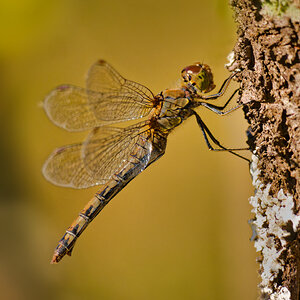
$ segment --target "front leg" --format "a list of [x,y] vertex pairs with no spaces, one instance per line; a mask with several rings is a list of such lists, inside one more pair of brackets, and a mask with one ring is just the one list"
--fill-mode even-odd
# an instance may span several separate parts
[[242,105],[238,105],[229,110],[224,112],[223,110],[225,109],[239,89],[236,89],[229,99],[226,102],[223,106],[220,106],[214,105],[210,103],[203,102],[201,98],[198,100],[197,98],[193,106],[194,108],[199,106],[203,106],[208,109],[221,116],[226,115],[232,112],[241,107],[242,107]]
[[234,107],[227,111],[223,111],[227,106],[239,89],[236,89],[229,99],[226,102],[223,106],[218,106],[208,103],[200,101],[196,104],[203,106],[208,109],[221,116],[226,115],[232,112],[241,107],[243,106],[240,104]]
[[220,97],[224,94],[228,87],[230,82],[235,75],[240,72],[233,72],[223,83],[218,93],[206,96],[201,95],[201,98],[204,100],[212,100],[216,99]]

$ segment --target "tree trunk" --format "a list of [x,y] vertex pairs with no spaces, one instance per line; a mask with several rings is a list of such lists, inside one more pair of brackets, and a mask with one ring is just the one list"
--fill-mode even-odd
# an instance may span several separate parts
[[250,199],[250,203],[253,207],[254,216],[252,223],[255,230],[255,246],[260,255],[257,260],[260,265],[261,282],[259,286],[261,294],[261,299],[285,299],[300,300],[300,203],[299,166],[300,146],[299,142],[300,132],[300,33],[299,29],[300,9],[299,1],[285,0],[256,0],[232,0],[231,4],[234,10],[238,28],[238,38],[233,53],[232,61],[228,67],[230,71],[240,69],[237,79],[241,84],[241,103],[243,103],[245,116],[250,125],[248,132],[248,143],[253,153],[251,167],[251,172],[256,193]]

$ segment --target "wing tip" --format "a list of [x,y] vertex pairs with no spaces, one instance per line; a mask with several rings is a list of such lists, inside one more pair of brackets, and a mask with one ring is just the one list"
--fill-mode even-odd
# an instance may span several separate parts
[[52,110],[53,102],[55,99],[58,91],[62,91],[63,90],[60,85],[59,87],[56,88],[50,91],[45,97],[43,103],[43,108],[46,114],[50,120],[54,123],[56,123],[55,122],[52,115]]
[[46,95],[42,104],[42,106],[49,120],[58,127],[68,131],[82,131],[82,129],[77,130],[71,127],[69,129],[67,121],[65,120],[59,120],[56,116],[55,118],[55,114],[59,107],[59,101],[58,101],[60,96],[59,93],[72,92],[72,89],[74,89],[74,86],[69,84],[63,84],[58,86],[52,90]]
[[55,149],[49,156],[46,160],[43,166],[42,165],[42,170],[41,170],[44,177],[47,181],[57,186],[74,188],[72,184],[68,183],[64,183],[60,181],[55,179],[55,170],[49,166],[50,164],[53,160],[55,156],[63,152],[66,147],[62,147]]
[[61,187],[63,187],[75,189],[84,189],[95,186],[102,185],[104,181],[96,181],[92,183],[85,183],[85,185],[83,181],[80,185],[79,183],[75,184],[73,180],[65,180],[57,178],[56,179],[55,172],[56,168],[49,166],[55,157],[61,153],[63,153],[68,146],[64,146],[56,149],[52,152],[46,160],[43,166],[42,167],[41,171],[45,179],[52,184]]
[[104,65],[108,63],[103,59],[100,59],[95,63],[99,65]]
[[53,89],[46,95],[44,99],[44,103],[49,101],[49,99],[50,99],[58,92],[64,92],[68,89],[72,87],[70,84],[62,84],[57,86]]

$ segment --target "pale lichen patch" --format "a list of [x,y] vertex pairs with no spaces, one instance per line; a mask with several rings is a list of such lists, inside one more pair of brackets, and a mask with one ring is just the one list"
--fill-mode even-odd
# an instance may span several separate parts
[[257,166],[258,158],[253,154],[251,168],[251,173],[253,180],[253,184],[255,188],[255,195],[249,199],[250,203],[253,207],[252,211],[255,215],[253,223],[255,225],[257,236],[255,240],[255,245],[257,252],[261,252],[262,256],[261,271],[261,277],[262,279],[261,286],[266,294],[271,295],[277,294],[279,299],[290,299],[290,292],[285,290],[279,285],[277,290],[273,290],[274,286],[278,286],[275,283],[271,288],[270,284],[276,279],[279,272],[284,270],[284,262],[281,258],[282,253],[286,250],[287,242],[286,238],[292,233],[286,230],[288,223],[292,223],[292,229],[295,233],[300,222],[300,217],[294,213],[294,203],[292,195],[284,193],[282,189],[275,195],[270,195],[270,184],[264,185],[259,178],[260,171]]
[[270,300],[287,300],[291,299],[291,294],[289,290],[285,287],[280,287],[276,293],[271,294],[272,292],[273,291],[269,288],[262,289],[265,294],[270,295]]
[[227,68],[233,65],[233,64],[235,60],[235,56],[234,51],[232,51],[228,54],[227,58],[228,62],[229,63],[225,64],[225,68],[226,66]]

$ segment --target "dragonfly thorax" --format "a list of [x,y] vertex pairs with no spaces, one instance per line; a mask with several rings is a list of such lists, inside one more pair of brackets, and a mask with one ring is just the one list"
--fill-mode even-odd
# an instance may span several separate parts
[[177,126],[186,118],[184,112],[186,108],[190,101],[187,97],[186,91],[182,89],[168,89],[163,91],[160,95],[162,103],[161,109],[158,116],[157,121],[162,130],[169,131]]

